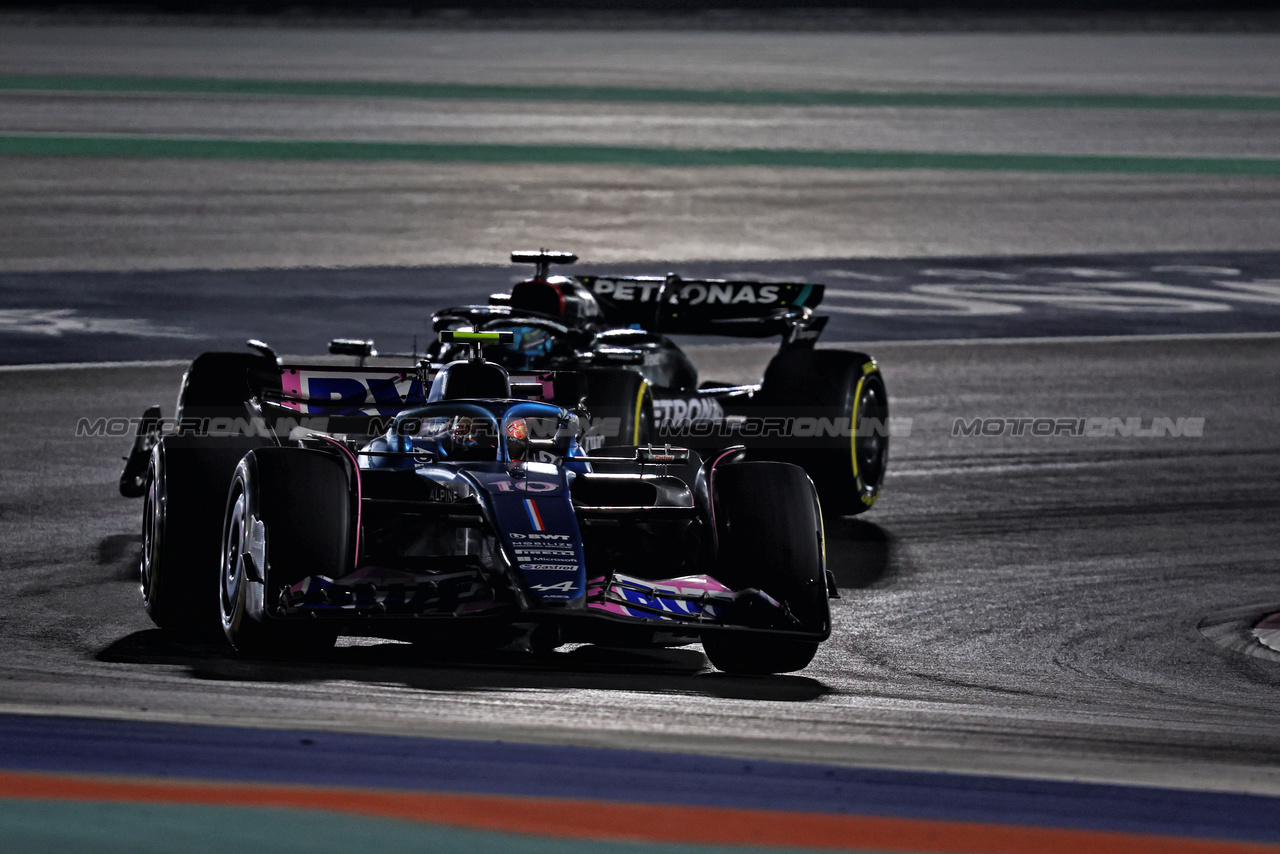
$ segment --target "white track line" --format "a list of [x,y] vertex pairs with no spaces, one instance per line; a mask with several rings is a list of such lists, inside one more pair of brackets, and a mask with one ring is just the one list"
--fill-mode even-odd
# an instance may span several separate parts
[[184,359],[177,360],[94,362],[51,363],[45,363],[10,365],[0,365],[0,372],[7,373],[34,371],[76,370],[95,369],[183,367],[189,365],[192,360]]
[[[955,339],[893,340],[846,342],[832,342],[835,346],[828,349],[847,349],[851,347],[904,347],[1067,344],[1086,343],[1239,340],[1280,340],[1280,331],[1274,332],[1200,333],[1183,333],[1136,335],[1058,336],[1032,337]],[[170,360],[97,362],[47,363],[0,365],[0,373],[37,371],[164,367],[176,367],[189,365],[191,360],[171,359]],[[740,346],[769,347],[774,345],[743,341],[723,344],[695,345],[688,349],[705,348],[720,348]],[[285,361],[309,358],[286,356]]]
[[1161,342],[1225,340],[1280,340],[1280,331],[1274,332],[1198,333],[1180,333],[1123,335],[1060,336],[997,338],[950,339],[892,340],[857,342],[847,342],[872,347],[923,346],[1021,345],[1127,342]]

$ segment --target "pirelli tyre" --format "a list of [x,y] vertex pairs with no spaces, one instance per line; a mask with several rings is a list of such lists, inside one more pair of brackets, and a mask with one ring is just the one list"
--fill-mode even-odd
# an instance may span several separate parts
[[624,369],[600,368],[583,371],[587,388],[585,402],[591,417],[591,422],[586,432],[587,450],[608,445],[640,445],[649,443],[653,434],[653,396],[648,382],[637,372]]
[[264,353],[207,352],[196,358],[185,373],[180,387],[175,416],[180,432],[198,435],[225,432],[226,427],[247,416],[246,401],[264,387],[279,387],[280,381],[277,363]]
[[[757,588],[783,603],[800,624],[794,628],[825,636],[830,629],[821,516],[812,483],[801,468],[785,463],[761,461],[729,464],[716,469],[712,489],[717,535],[717,579],[734,589]],[[801,670],[811,662],[820,642],[744,632],[704,633],[703,647],[713,666],[727,673],[763,675]]]
[[141,590],[148,615],[157,626],[170,632],[195,637],[215,638],[218,634],[218,612],[209,593],[217,579],[224,499],[235,467],[247,449],[243,446],[205,440],[172,437],[163,439],[152,449],[145,476],[142,545],[140,572]]
[[280,591],[310,575],[321,575],[333,578],[346,574],[353,565],[357,531],[348,465],[340,455],[300,448],[264,448],[245,455],[238,465],[226,498],[217,599],[223,634],[236,651],[245,656],[290,658],[318,654],[333,646],[338,633],[333,623],[290,621],[274,612]]
[[793,349],[780,352],[767,366],[755,408],[763,415],[800,416],[808,418],[806,431],[815,435],[793,435],[752,445],[752,456],[784,460],[800,465],[815,482],[824,512],[835,515],[853,515],[869,509],[879,497],[888,462],[888,400],[884,379],[874,359],[864,353],[836,350]]

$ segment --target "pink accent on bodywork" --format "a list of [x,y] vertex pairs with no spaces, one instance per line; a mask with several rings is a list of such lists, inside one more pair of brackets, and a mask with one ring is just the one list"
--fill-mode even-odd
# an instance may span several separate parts
[[[621,616],[636,617],[625,604],[607,600],[607,595],[612,592],[621,599],[626,597],[616,590],[624,583],[640,587],[647,587],[660,597],[663,593],[687,596],[696,596],[701,594],[707,598],[709,604],[719,603],[726,604],[733,602],[739,595],[710,576],[700,575],[661,580],[643,580],[617,574],[606,587],[606,578],[598,577],[589,581],[587,587],[588,607]],[[695,616],[692,612],[669,610],[672,615],[686,618]],[[645,597],[652,600],[658,597]]]
[[553,378],[553,374],[539,374],[538,378],[542,386],[542,399],[549,402],[555,398],[555,391]]
[[[301,402],[294,402],[303,396],[301,388],[302,375],[297,369],[286,369],[281,376],[283,398],[282,405],[290,409],[301,411]],[[287,400],[294,397],[295,401]]]
[[708,469],[708,498],[714,553],[719,555],[718,528],[715,512],[714,476],[716,467],[727,457],[741,452],[742,448],[733,448],[723,452],[715,458]]

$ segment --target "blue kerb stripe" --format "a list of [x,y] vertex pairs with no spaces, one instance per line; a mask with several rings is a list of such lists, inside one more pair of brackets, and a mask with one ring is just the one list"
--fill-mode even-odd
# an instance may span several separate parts
[[273,730],[40,716],[0,715],[0,767],[12,770],[192,778],[214,780],[593,799],[613,801],[888,816],[1274,842],[1280,842],[1280,797],[921,772],[896,771],[607,749],[292,730]]

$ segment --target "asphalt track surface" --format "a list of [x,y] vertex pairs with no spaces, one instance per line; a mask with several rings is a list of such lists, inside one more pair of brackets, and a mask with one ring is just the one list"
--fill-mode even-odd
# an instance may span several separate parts
[[644,32],[396,32],[387,30],[9,27],[0,28],[0,269],[12,271],[404,266],[498,264],[515,245],[567,246],[592,262],[1009,256],[1190,251],[1275,251],[1280,209],[1276,134],[1280,41],[1276,36],[1117,35],[858,35]]
[[[580,264],[572,272],[659,275],[675,272],[687,278],[776,279],[826,283],[822,311],[831,317],[824,340],[850,342],[909,340],[1280,332],[1280,255],[1258,252],[942,259],[822,259],[801,261]],[[481,303],[530,273],[529,267],[461,266],[447,267],[158,271],[0,274],[0,362],[9,364],[191,358],[209,349],[239,349],[248,338],[264,339],[284,354],[316,354],[336,337],[373,339],[383,353],[411,353],[429,340],[431,313],[445,306]],[[700,338],[689,342],[712,345],[716,339]]]
[[[43,156],[2,158],[0,321],[3,462],[0,702],[0,827],[19,849],[210,850],[227,841],[264,850],[380,849],[683,850],[718,844],[897,850],[1234,850],[1280,843],[1280,729],[1275,724],[1280,658],[1250,640],[1252,622],[1280,608],[1277,438],[1276,179],[1178,175],[1081,177],[1054,172],[671,169],[392,164]],[[127,437],[75,437],[78,420],[135,415],[155,401],[169,409],[184,357],[258,334],[289,352],[316,352],[330,334],[367,334],[401,348],[432,305],[480,296],[516,270],[468,266],[541,241],[629,271],[810,277],[831,284],[832,344],[870,349],[886,371],[898,426],[884,497],[867,516],[828,522],[829,559],[841,589],[832,639],[803,673],[760,680],[715,674],[696,648],[641,654],[578,647],[537,662],[515,653],[424,655],[400,644],[344,644],[324,661],[290,664],[236,660],[217,645],[179,644],[148,625],[136,588],[140,507],[113,491]],[[225,77],[228,57],[250,79],[402,80],[472,84],[667,86],[783,90],[1113,92],[1131,101],[1063,150],[1092,155],[1147,121],[1195,123],[1205,111],[1135,108],[1135,94],[1274,95],[1280,87],[1273,40],[1122,37],[902,38],[804,42],[821,61],[795,64],[796,40],[680,36],[658,44],[603,34],[589,50],[518,53],[497,34],[482,58],[467,39],[426,43],[391,34],[70,31],[7,31],[0,73]],[[208,106],[256,122],[253,105],[196,105],[180,126],[133,95],[121,100],[123,129],[88,120],[65,91],[31,113],[31,94],[0,96],[29,110],[7,135],[183,134]],[[960,423],[1034,419],[1205,419],[1189,436],[962,435]],[[1253,124],[1232,109],[1233,134],[1154,135],[1135,156],[1274,156],[1268,113]],[[750,380],[768,357],[767,346],[693,345],[705,377]],[[863,243],[845,238],[875,219],[856,200],[874,185],[880,231]],[[278,139],[326,111],[300,105],[270,131]],[[406,182],[453,182],[451,192],[406,200]],[[514,219],[506,203],[527,175],[539,189]],[[921,112],[940,139],[970,119]],[[383,214],[404,202],[424,211],[411,228]],[[173,362],[56,368],[30,364],[159,359]],[[441,227],[458,239],[423,249],[420,230]],[[678,134],[695,133],[681,107],[662,110]],[[528,213],[550,198],[571,202],[541,218]],[[615,192],[611,216],[584,218]],[[511,107],[498,124],[529,122]]]

